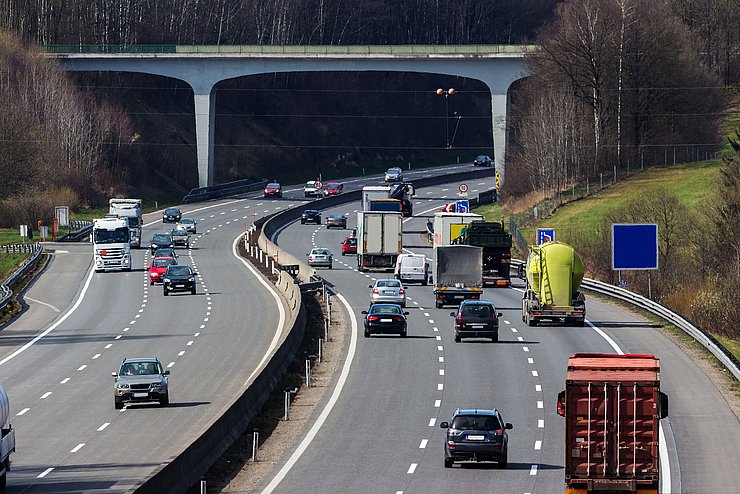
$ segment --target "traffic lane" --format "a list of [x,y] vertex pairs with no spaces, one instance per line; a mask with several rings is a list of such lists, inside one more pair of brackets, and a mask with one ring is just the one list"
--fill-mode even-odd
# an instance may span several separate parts
[[23,294],[23,299],[28,306],[26,310],[7,323],[0,333],[0,361],[6,357],[20,346],[39,334],[43,329],[62,316],[77,297],[90,270],[92,261],[91,248],[88,244],[56,244],[52,246],[58,253],[49,254],[49,263],[42,273],[37,276]]
[[[108,381],[109,377],[105,379],[106,385],[101,392],[105,394],[106,398],[106,402],[108,403],[108,406],[110,406],[109,402],[112,391],[111,389],[112,385],[110,381]],[[109,376],[110,368],[116,369],[121,360],[117,360],[115,363],[115,366],[112,366],[103,373]],[[143,271],[139,274],[141,275],[139,279],[143,286],[147,283],[144,277],[144,273]],[[195,424],[200,423],[198,420],[192,421],[187,420],[187,423]],[[199,370],[197,374],[193,377],[200,377],[202,371]],[[115,276],[115,273],[106,273],[106,275],[111,276]],[[95,389],[91,386],[86,386],[85,390],[86,389],[91,389],[89,390]],[[162,441],[161,444],[166,444],[168,441]],[[175,299],[177,297],[167,297],[171,299]],[[259,304],[263,307],[267,304]],[[224,373],[218,373],[218,375],[224,375]],[[245,378],[242,375],[240,380]],[[178,311],[181,313],[186,313],[183,311]],[[183,341],[183,345],[186,345],[185,341]],[[97,394],[93,390],[92,394]],[[73,409],[70,407],[65,407],[68,409]],[[177,428],[173,428],[173,430],[177,430]],[[131,317],[128,314],[127,317]],[[159,326],[163,326],[160,323]],[[83,400],[82,396],[80,399]],[[218,358],[214,360],[219,360]],[[182,427],[179,428],[182,429]],[[154,459],[157,460],[157,458]],[[169,455],[164,455],[167,456]]]
[[[436,391],[439,383],[435,339],[422,315],[412,313],[409,317],[409,337],[401,338],[392,335],[361,338],[347,385],[337,404],[336,412],[331,414],[309,448],[278,487],[278,492],[293,492],[308,484],[321,485],[322,492],[337,492],[377,490],[397,490],[403,487],[409,462],[423,454],[414,442],[401,440],[403,436],[418,437],[429,428],[416,404],[424,401]],[[382,273],[368,273],[369,278],[341,265],[332,270],[319,269],[329,282],[337,286],[353,307],[360,324],[364,317],[358,312],[367,307],[369,299],[368,279],[387,276]],[[291,248],[296,256],[313,245],[305,227],[313,233],[316,227],[305,225],[293,225],[282,232],[278,239],[281,246]],[[344,231],[326,231],[322,226],[315,245],[337,243]],[[363,465],[360,476],[357,471],[358,461]],[[401,380],[400,376],[420,376]]]
[[740,472],[736,467],[740,462],[740,445],[737,440],[740,435],[740,423],[725,399],[702,368],[705,364],[698,364],[668,337],[654,327],[654,323],[645,320],[622,308],[606,304],[594,297],[589,297],[587,301],[588,319],[610,335],[626,353],[650,353],[661,359],[661,390],[669,395],[669,423],[675,440],[680,468],[680,481],[683,492],[730,492],[735,485],[740,485]]

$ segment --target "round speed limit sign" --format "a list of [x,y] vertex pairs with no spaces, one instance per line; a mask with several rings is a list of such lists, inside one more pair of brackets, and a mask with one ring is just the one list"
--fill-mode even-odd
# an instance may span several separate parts
[[459,185],[459,192],[463,194],[468,192],[468,188],[467,184],[463,183]]

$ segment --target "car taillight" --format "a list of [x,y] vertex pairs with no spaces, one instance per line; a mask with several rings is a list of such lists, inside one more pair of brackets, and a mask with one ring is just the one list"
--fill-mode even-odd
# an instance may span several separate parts
[[462,314],[460,313],[458,313],[456,320],[457,323],[460,324],[462,323]]
[[401,294],[401,295],[405,293],[405,290],[402,288],[399,289],[399,294]]
[[494,435],[498,435],[499,436],[503,435],[503,429],[499,429],[499,430],[494,431]]
[[368,322],[369,321],[377,321],[379,318],[379,316],[371,315],[367,317]]
[[312,261],[313,260],[313,256],[311,255],[309,255],[309,261]]
[[374,288],[373,290],[373,294],[379,294],[379,290],[378,288]]
[[404,320],[403,317],[399,316],[396,316],[392,319],[394,319],[394,321],[398,322],[402,322]]

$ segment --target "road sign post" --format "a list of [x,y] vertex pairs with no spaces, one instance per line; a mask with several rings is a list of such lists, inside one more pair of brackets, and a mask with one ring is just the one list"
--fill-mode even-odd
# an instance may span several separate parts
[[537,245],[539,245],[547,242],[551,242],[555,241],[555,229],[551,228],[537,228]]
[[468,187],[468,185],[464,183],[461,183],[458,188],[459,190],[459,195],[463,197],[467,197]]

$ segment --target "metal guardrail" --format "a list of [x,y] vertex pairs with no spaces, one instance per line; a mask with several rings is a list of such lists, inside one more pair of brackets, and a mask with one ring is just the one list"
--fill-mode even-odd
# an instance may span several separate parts
[[184,204],[223,197],[250,192],[264,188],[268,181],[266,180],[255,181],[247,179],[243,179],[235,181],[219,184],[212,186],[191,189],[189,193],[183,197],[182,202]]
[[[30,259],[27,260],[0,285],[0,292],[3,292],[0,296],[0,311],[4,310],[12,297],[13,293],[11,287],[30,270],[34,267],[40,256],[43,250],[43,249],[40,243],[36,243],[34,244],[20,244],[31,246],[33,254]],[[24,250],[24,252],[28,252],[28,250]]]
[[89,221],[75,220],[70,221],[70,227],[76,230],[68,233],[57,239],[58,242],[71,242],[78,241],[83,238],[90,234],[92,230],[93,223]]
[[[703,346],[710,352],[732,373],[736,380],[740,381],[740,362],[719,342],[712,336],[691,323],[683,317],[658,303],[631,291],[596,280],[584,278],[581,285],[585,289],[627,302],[635,306],[643,309],[659,317],[682,330]],[[512,267],[516,268],[521,272],[524,262],[520,260],[512,260]]]

